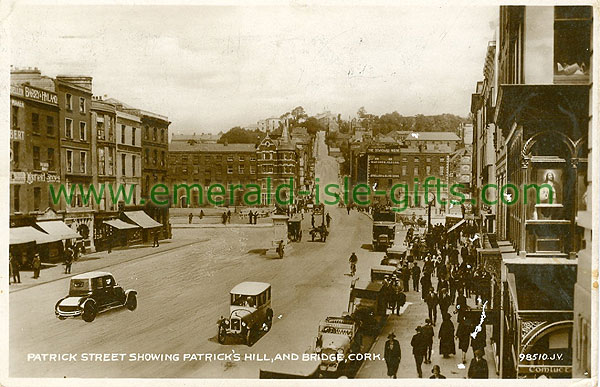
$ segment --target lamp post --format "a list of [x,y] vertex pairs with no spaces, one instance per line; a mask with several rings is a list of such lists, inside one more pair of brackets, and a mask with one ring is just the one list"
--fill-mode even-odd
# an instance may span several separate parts
[[428,203],[428,220],[427,233],[431,233],[431,208],[432,206],[435,202],[435,194],[431,193],[429,195],[430,199],[431,198]]

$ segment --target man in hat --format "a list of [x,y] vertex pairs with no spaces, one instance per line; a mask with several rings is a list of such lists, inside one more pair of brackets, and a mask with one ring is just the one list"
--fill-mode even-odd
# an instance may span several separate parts
[[426,345],[426,354],[424,362],[426,364],[431,364],[431,355],[432,351],[433,339],[435,335],[434,330],[431,319],[425,319],[426,324],[423,327],[423,335],[425,339]]
[[385,344],[384,357],[387,367],[387,375],[392,378],[397,378],[397,372],[401,358],[401,351],[399,342],[395,339],[395,335],[393,332],[388,335],[388,339]]
[[475,350],[475,358],[471,361],[470,366],[468,372],[468,379],[488,379],[488,368],[487,361],[483,357],[483,352],[480,350]]
[[423,360],[426,354],[426,342],[422,331],[422,327],[418,326],[416,329],[417,333],[412,337],[411,341],[411,345],[413,348],[413,353],[419,378],[422,378],[422,371],[421,367],[423,362]]

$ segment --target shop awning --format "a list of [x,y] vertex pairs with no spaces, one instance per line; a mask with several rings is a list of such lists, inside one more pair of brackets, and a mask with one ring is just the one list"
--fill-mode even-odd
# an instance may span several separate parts
[[34,242],[38,244],[42,244],[54,242],[62,240],[59,237],[51,235],[46,234],[30,226],[23,227],[10,228],[9,238],[10,240],[10,245],[15,245]]
[[466,222],[466,221],[464,218],[457,223],[452,226],[447,232],[449,233],[454,230],[456,229]]
[[39,227],[48,234],[59,238],[62,240],[70,239],[81,238],[81,235],[73,230],[63,222],[59,220],[55,221],[38,222],[37,225]]
[[155,228],[158,227],[162,227],[161,223],[157,222],[149,216],[143,211],[135,211],[125,212],[124,215],[136,224],[145,229]]
[[123,230],[139,228],[139,226],[132,224],[127,223],[119,219],[114,219],[112,220],[104,221],[104,223],[109,225],[115,228]]

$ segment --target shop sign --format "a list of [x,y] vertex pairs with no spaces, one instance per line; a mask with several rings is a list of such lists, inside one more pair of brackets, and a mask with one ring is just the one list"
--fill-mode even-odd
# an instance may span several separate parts
[[11,99],[11,105],[14,106],[22,108],[26,107],[25,106],[23,101],[14,99]]
[[17,172],[16,172],[11,172],[11,177],[10,184],[31,184],[35,182],[60,183],[60,176],[54,174],[44,173]]
[[25,98],[33,99],[38,101],[55,105],[58,105],[58,99],[57,94],[45,90],[29,87],[31,86],[24,86],[24,94]]
[[40,166],[42,171],[47,172],[49,168],[49,164],[46,162],[40,162]]
[[11,129],[11,134],[10,132],[11,138],[11,140],[23,140],[25,139],[25,135],[24,131],[21,130]]
[[24,95],[24,91],[22,87],[15,85],[11,85],[11,94],[12,94],[23,97]]
[[552,365],[519,365],[519,373],[524,374],[570,374],[572,371],[572,366],[568,366],[566,365],[562,366]]

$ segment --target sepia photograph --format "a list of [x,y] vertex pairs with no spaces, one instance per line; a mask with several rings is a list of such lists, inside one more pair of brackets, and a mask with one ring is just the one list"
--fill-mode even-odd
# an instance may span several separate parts
[[598,91],[592,80],[599,75],[594,59],[597,6],[587,3],[416,2],[264,1],[107,2],[10,0],[0,6],[2,121],[7,127],[2,191],[5,256],[3,272],[4,350],[1,386],[99,385],[297,385],[338,383],[432,385],[440,378],[448,385],[507,385],[518,378],[548,385],[598,385],[598,187],[598,146]]

